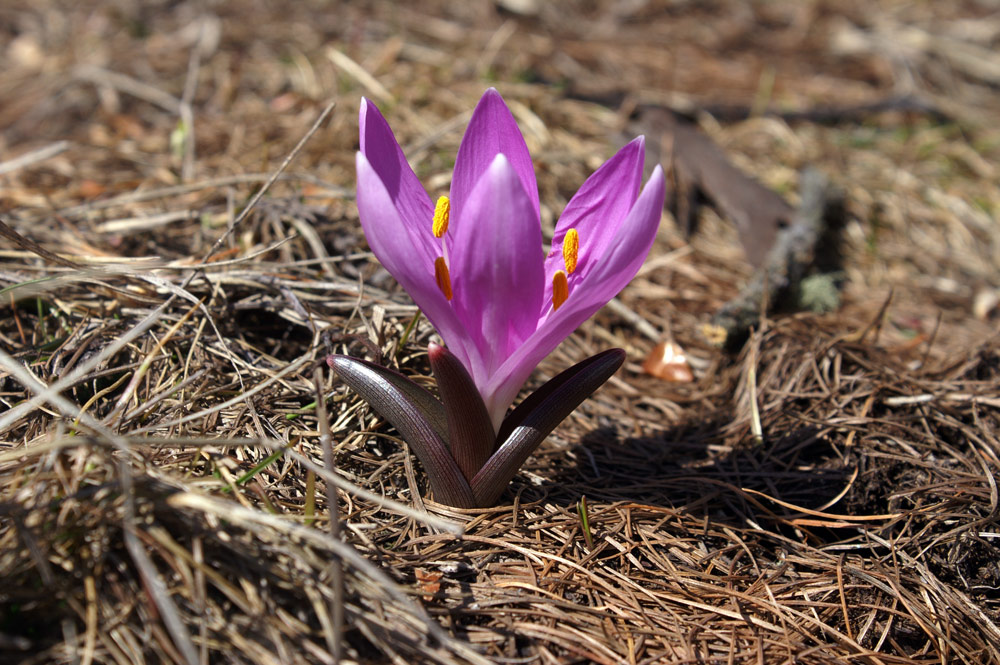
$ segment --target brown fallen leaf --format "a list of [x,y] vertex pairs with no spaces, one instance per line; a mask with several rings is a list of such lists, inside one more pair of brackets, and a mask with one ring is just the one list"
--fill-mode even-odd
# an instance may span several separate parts
[[87,200],[96,198],[105,193],[107,189],[103,184],[91,179],[82,179],[77,189],[77,194],[82,198]]
[[423,600],[430,601],[440,591],[441,587],[440,581],[443,575],[441,571],[432,571],[421,568],[416,568],[415,575],[418,585],[423,594]]
[[759,268],[765,261],[780,230],[788,225],[794,214],[794,209],[780,196],[733,165],[722,149],[695,127],[667,109],[652,107],[644,110],[641,122],[651,128],[652,134],[666,138],[670,144],[670,169],[676,190],[671,199],[671,209],[681,227],[689,234],[695,230],[699,201],[711,202],[722,216],[732,221],[736,226],[747,258],[752,265]]
[[676,342],[665,341],[657,344],[644,361],[642,367],[644,372],[665,381],[673,383],[689,383],[693,381],[694,377],[683,350]]

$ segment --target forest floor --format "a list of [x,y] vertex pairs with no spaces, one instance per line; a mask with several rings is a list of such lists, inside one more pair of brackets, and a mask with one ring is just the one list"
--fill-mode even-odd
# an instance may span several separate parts
[[[0,246],[0,662],[37,663],[411,663],[1000,664],[1000,346],[997,335],[1000,276],[1000,5],[994,0],[940,2],[517,0],[491,2],[130,2],[8,0],[0,9],[0,215],[7,228]],[[843,192],[846,207],[839,266],[821,312],[789,308],[762,318],[746,340],[721,350],[704,337],[705,324],[753,275],[733,222],[704,207],[690,236],[667,213],[649,260],[633,283],[541,365],[531,385],[606,347],[628,351],[625,367],[541,444],[495,508],[462,511],[433,502],[420,466],[391,429],[324,369],[323,358],[360,337],[405,374],[427,374],[426,348],[435,333],[414,305],[369,253],[353,202],[358,103],[363,95],[378,103],[432,197],[445,192],[468,114],[488,86],[498,87],[517,117],[536,164],[545,233],[585,177],[636,133],[647,133],[648,163],[670,164],[670,142],[649,114],[665,107],[689,117],[738,167],[797,206],[802,169],[816,168]],[[670,381],[642,372],[643,360],[660,340],[682,348],[692,381]],[[329,417],[329,451],[315,405],[320,394]]]

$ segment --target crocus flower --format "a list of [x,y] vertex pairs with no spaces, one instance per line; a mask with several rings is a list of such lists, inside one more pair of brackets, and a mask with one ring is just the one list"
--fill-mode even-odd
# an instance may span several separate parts
[[[523,402],[505,421],[505,414],[534,367],[566,337],[621,290],[637,272],[655,239],[665,194],[664,175],[658,165],[640,194],[644,157],[644,138],[634,139],[596,171],[569,202],[556,224],[550,252],[543,251],[538,192],[531,158],[513,116],[496,90],[488,89],[476,107],[457,154],[449,197],[442,196],[434,203],[415,176],[385,119],[371,102],[363,99],[360,112],[360,150],[357,155],[357,210],[371,251],[410,295],[437,330],[446,348],[432,344],[429,354],[442,401],[415,391],[405,377],[347,356],[331,356],[330,365],[405,434],[399,423],[383,411],[394,409],[386,402],[385,391],[396,392],[397,407],[422,416],[443,447],[432,454],[425,444],[413,445],[427,468],[436,492],[459,483],[459,477],[441,480],[443,459],[450,455],[473,496],[450,487],[444,500],[455,505],[483,505],[496,500],[517,467],[557,423],[549,422],[565,408],[550,401],[574,402],[559,421],[621,366],[623,352],[599,354],[566,371]],[[522,442],[502,456],[510,438],[532,421],[531,442]],[[501,465],[506,479],[475,480],[479,474],[496,473]],[[545,423],[535,423],[528,411],[544,407]],[[427,399],[443,407],[441,414]],[[477,493],[477,484],[490,487]]]

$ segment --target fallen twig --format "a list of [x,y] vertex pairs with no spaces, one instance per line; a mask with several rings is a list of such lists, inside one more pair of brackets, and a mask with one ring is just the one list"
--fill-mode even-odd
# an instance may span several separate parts
[[779,307],[790,302],[797,302],[802,281],[819,263],[828,268],[836,263],[837,249],[837,235],[843,219],[843,196],[820,172],[810,169],[803,173],[801,185],[802,204],[788,227],[780,230],[763,264],[737,296],[723,306],[703,329],[704,336],[718,346],[730,345],[744,336],[759,320],[762,309]]

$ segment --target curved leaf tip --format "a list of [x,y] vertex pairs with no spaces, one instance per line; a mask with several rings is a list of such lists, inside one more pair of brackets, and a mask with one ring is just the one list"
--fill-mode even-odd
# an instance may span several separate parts
[[343,382],[355,391],[378,413],[395,427],[410,446],[426,470],[430,484],[438,500],[453,506],[466,508],[475,507],[475,499],[469,484],[448,448],[447,425],[442,406],[428,391],[406,377],[385,367],[346,355],[332,355],[326,360]]

